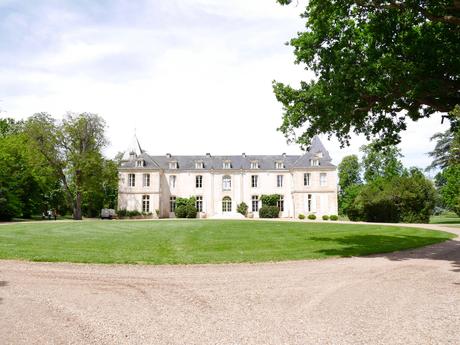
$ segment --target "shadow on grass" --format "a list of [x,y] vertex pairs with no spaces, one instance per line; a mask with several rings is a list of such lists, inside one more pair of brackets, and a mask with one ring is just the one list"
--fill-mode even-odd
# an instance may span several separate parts
[[[4,281],[0,281],[0,287],[3,287],[8,285],[8,282]],[[3,298],[0,297],[0,304],[2,303],[3,299]]]
[[[313,237],[311,239],[316,241],[325,242],[333,242],[337,244],[338,248],[321,249],[316,252],[332,256],[346,257],[355,256],[383,257],[393,261],[400,261],[414,259],[424,259],[450,261],[452,265],[452,271],[456,272],[460,272],[460,241],[450,240],[444,240],[437,237],[400,236],[370,235],[351,235],[339,238]],[[382,254],[371,254],[377,252]]]

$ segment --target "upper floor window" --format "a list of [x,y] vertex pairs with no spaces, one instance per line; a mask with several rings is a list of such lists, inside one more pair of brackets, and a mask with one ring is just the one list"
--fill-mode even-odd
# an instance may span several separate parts
[[304,186],[310,186],[311,174],[309,173],[304,173]]
[[320,173],[320,186],[326,186],[327,184],[327,174],[325,173]]
[[278,201],[277,200],[277,205],[280,211],[283,212],[284,210],[284,196],[280,195],[280,197]]
[[176,198],[175,196],[171,196],[170,199],[170,212],[175,212],[176,206]]
[[277,187],[282,187],[283,185],[283,175],[277,175]]
[[175,188],[176,184],[176,175],[170,175],[169,178],[169,184],[171,188]]
[[149,211],[150,213],[150,196],[148,195],[143,195],[142,200],[142,212],[148,213]]
[[319,159],[310,159],[310,166],[319,166],[320,164],[320,163]]
[[178,169],[178,162],[176,161],[171,161],[173,162],[169,162],[169,169]]
[[251,187],[253,188],[257,188],[258,186],[258,175],[252,175],[251,178]]
[[231,162],[229,161],[224,161],[223,164],[223,169],[231,169],[232,165],[231,167]]
[[253,169],[259,169],[259,162],[257,161],[252,161],[250,166],[252,170]]
[[284,169],[284,163],[279,161],[280,162],[275,162],[275,169]]
[[135,187],[135,174],[128,174],[128,186],[131,187]]
[[258,212],[259,210],[259,197],[257,195],[253,195],[252,198],[252,212]]
[[145,161],[143,160],[137,160],[136,163],[136,167],[144,167],[145,165]]
[[196,188],[202,188],[203,176],[201,175],[197,175],[196,178]]
[[222,183],[222,189],[225,191],[231,190],[231,177],[227,175],[225,176],[223,176]]
[[204,163],[202,161],[198,161],[196,162],[195,163],[195,169],[203,169],[204,167]]
[[150,185],[150,174],[143,174],[143,186],[145,187],[149,187]]
[[196,196],[196,207],[198,212],[203,212],[203,197],[201,196]]

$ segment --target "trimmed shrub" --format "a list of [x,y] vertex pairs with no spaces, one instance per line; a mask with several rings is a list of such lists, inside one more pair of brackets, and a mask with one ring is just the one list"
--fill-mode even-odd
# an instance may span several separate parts
[[278,218],[279,216],[279,208],[276,206],[262,206],[259,210],[259,217],[262,218]]
[[329,220],[329,216],[327,215],[323,215],[322,218],[324,220]]
[[248,206],[246,203],[242,202],[241,203],[237,205],[237,212],[245,216],[245,217],[247,216]]
[[120,217],[126,217],[128,212],[126,209],[120,209],[118,210],[117,211],[117,215]]
[[183,204],[176,206],[175,213],[176,218],[186,218],[187,216],[187,206]]
[[127,211],[127,216],[132,217],[139,216],[142,214],[139,211],[135,210],[131,211]]
[[280,195],[278,194],[272,194],[270,195],[261,195],[260,200],[262,201],[262,205],[265,206],[277,206],[277,203],[280,199]]
[[196,218],[198,210],[197,209],[194,205],[190,205],[190,204],[186,206],[186,217],[189,218]]
[[337,221],[338,220],[338,216],[336,215],[330,215],[329,219],[332,221]]
[[309,214],[308,217],[308,219],[313,220],[317,219],[316,218],[316,215],[312,214]]
[[298,218],[302,220],[305,219],[305,215],[304,214],[300,214],[299,213]]

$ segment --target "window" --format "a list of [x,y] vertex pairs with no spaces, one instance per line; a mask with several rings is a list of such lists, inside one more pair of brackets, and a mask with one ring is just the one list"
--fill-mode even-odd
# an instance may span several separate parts
[[231,190],[231,177],[227,175],[225,176],[223,176],[222,183],[222,189],[225,191]]
[[257,161],[252,161],[251,164],[251,169],[259,169],[259,162]]
[[135,174],[128,174],[128,186],[131,187],[135,187]]
[[150,174],[143,174],[143,186],[145,187],[149,187],[150,185]]
[[145,165],[145,161],[143,160],[139,160],[137,161],[136,162],[136,167],[144,167]]
[[143,195],[142,200],[142,212],[148,213],[149,211],[150,213],[150,196],[148,195]]
[[283,185],[283,175],[277,175],[277,187],[282,187]]
[[311,212],[312,210],[312,194],[308,194],[307,197],[307,212]]
[[223,162],[223,169],[231,169],[231,163],[230,161],[227,161]]
[[175,161],[171,161],[173,162],[169,162],[169,169],[178,169],[178,163]]
[[275,162],[275,169],[284,169],[284,163],[282,162]]
[[201,196],[196,196],[196,207],[198,212],[203,212],[203,197]]
[[319,165],[319,160],[317,159],[310,159],[310,165],[313,166],[319,166],[320,164]]
[[176,206],[176,198],[175,196],[171,196],[170,199],[170,212],[175,212]]
[[309,173],[304,173],[304,186],[310,186],[310,178],[311,174]]
[[258,186],[258,175],[252,175],[251,178],[251,184],[252,188],[257,188]]
[[278,201],[277,200],[277,205],[280,211],[283,212],[284,210],[284,196],[280,195],[280,197]]
[[169,184],[171,188],[175,188],[176,184],[176,175],[170,175],[169,178]]
[[225,212],[231,212],[232,210],[232,202],[230,197],[227,196],[223,198],[222,203],[222,211]]
[[258,212],[259,210],[259,199],[257,195],[253,195],[255,196],[252,196],[252,212]]
[[202,188],[202,186],[203,176],[201,175],[197,175],[196,178],[196,188]]
[[203,169],[204,167],[204,163],[202,161],[198,161],[196,162],[195,163],[195,169]]
[[320,173],[320,186],[326,186],[327,184],[327,174],[325,173]]

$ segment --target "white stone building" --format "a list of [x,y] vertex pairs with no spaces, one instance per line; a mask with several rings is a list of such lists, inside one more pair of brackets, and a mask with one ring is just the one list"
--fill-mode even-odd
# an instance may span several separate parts
[[119,185],[118,208],[143,212],[150,212],[163,218],[174,217],[175,201],[177,197],[196,197],[200,217],[215,218],[233,218],[242,217],[236,211],[238,203],[245,202],[248,206],[249,215],[257,218],[261,204],[260,197],[265,194],[279,194],[281,197],[278,204],[281,210],[280,217],[296,217],[300,214],[314,214],[318,216],[337,214],[337,180],[336,167],[331,162],[331,158],[318,137],[312,140],[310,148],[304,155],[249,155],[243,154],[235,156],[215,156],[208,154],[201,156],[177,156],[169,154],[162,156],[150,156],[138,146],[138,153],[132,150],[127,160],[121,163],[119,170]]

